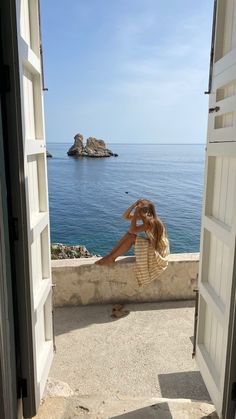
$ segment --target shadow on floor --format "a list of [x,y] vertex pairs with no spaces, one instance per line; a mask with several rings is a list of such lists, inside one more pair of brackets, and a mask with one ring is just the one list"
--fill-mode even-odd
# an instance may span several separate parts
[[[82,329],[94,324],[101,324],[120,321],[124,321],[126,318],[117,319],[115,320],[111,318],[112,310],[113,304],[107,304],[83,306],[76,306],[57,308],[54,310],[55,328],[55,335],[57,336],[68,332],[71,330]],[[181,300],[183,301],[158,302],[146,303],[137,303],[125,304],[125,308],[131,312],[165,310],[187,308],[191,308],[195,306],[195,301]]]
[[159,374],[158,377],[160,388],[161,394],[163,398],[178,399],[190,399],[193,401],[204,401],[211,402],[210,397],[199,371],[186,371],[188,372],[183,372],[164,374]]
[[155,405],[149,406],[130,412],[117,416],[109,417],[109,419],[152,419],[156,418],[161,419],[173,419],[173,417],[171,413],[169,408],[168,403],[164,402],[163,403],[159,403]]
[[[150,406],[117,416],[108,417],[110,419],[174,419],[169,408],[168,403],[164,402],[151,406]],[[180,418],[183,413],[183,418],[191,418],[194,413],[194,418],[198,417],[198,419],[219,419],[218,414],[214,411],[208,414],[207,413],[202,415],[201,407],[192,409],[191,403],[182,410],[178,408],[176,409],[177,417]],[[199,412],[199,416],[195,416],[198,414]],[[175,408],[174,411],[175,413]]]

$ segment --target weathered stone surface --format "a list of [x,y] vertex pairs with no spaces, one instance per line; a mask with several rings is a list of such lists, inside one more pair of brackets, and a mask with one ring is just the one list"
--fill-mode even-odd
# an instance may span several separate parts
[[122,398],[121,400],[117,398],[105,402],[92,396],[86,398],[76,397],[67,398],[65,397],[46,397],[35,419],[70,419],[74,418],[87,419],[103,419],[107,418],[116,419],[219,419],[214,407],[211,403],[203,402],[198,402],[187,400],[171,400],[159,398],[142,399],[138,398],[126,399]]
[[126,257],[120,258],[113,266],[99,266],[94,264],[97,258],[69,260],[52,261],[52,275],[53,281],[56,285],[54,297],[55,306],[78,305],[105,303],[132,302],[144,302],[176,300],[191,299],[195,298],[194,288],[197,286],[197,279],[199,260],[199,253],[187,254],[170,255],[168,268],[160,276],[157,280],[144,287],[139,287],[136,280],[135,273],[135,257]]
[[105,144],[104,140],[100,140],[95,138],[96,137],[90,137],[87,139],[86,146],[86,147],[93,150],[100,149],[102,150],[106,148],[106,144]]
[[[111,319],[112,305],[101,305],[59,308],[54,310],[54,320],[57,351],[50,372],[50,387],[46,389],[37,419],[145,419],[216,419],[215,409],[211,402],[195,361],[191,356],[192,350],[192,343],[189,337],[193,335],[194,301],[169,302],[137,304],[133,303],[126,306],[130,314],[118,320]],[[55,382],[55,390],[51,387]]]
[[60,380],[57,380],[52,378],[48,378],[46,385],[46,392],[48,397],[72,397],[74,394],[73,390],[70,387],[67,383]]
[[73,246],[65,245],[60,243],[56,243],[51,245],[51,260],[64,259],[87,258],[93,256],[87,249],[85,246],[79,245]]
[[96,139],[95,137],[89,137],[86,142],[86,146],[83,145],[83,137],[81,134],[77,134],[74,138],[74,145],[69,149],[67,153],[69,156],[90,157],[94,158],[105,157],[118,156],[117,154],[106,148],[106,145],[104,141],[100,139]]
[[81,134],[76,134],[74,138],[74,143],[70,148],[67,153],[67,154],[71,156],[76,155],[80,155],[83,149],[83,135]]

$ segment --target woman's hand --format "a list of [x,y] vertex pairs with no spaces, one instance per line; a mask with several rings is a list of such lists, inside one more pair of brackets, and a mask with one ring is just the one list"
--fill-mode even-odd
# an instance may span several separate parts
[[127,220],[130,219],[128,220],[132,219],[133,215],[131,213],[137,208],[139,204],[138,205],[139,200],[137,201],[130,206],[123,214],[123,218]]
[[[140,207],[140,205],[142,205],[146,200],[142,198],[138,200],[129,207],[123,214],[123,218],[127,220],[131,220],[133,216],[132,214],[131,214],[134,209],[135,211],[135,209]],[[136,218],[137,220],[137,217]]]
[[140,217],[140,208],[138,204],[135,208],[134,213],[134,215],[133,215],[135,219],[141,218]]
[[141,204],[145,201],[142,197],[141,199],[139,199],[136,201],[134,205],[135,205],[135,207],[139,206]]
[[132,218],[131,217],[131,222],[129,230],[130,233],[135,234],[139,233],[140,232],[146,231],[146,226],[144,224],[140,225],[137,225],[137,220],[141,218],[140,215],[140,210],[141,210],[139,205],[137,205],[134,211],[134,214]]

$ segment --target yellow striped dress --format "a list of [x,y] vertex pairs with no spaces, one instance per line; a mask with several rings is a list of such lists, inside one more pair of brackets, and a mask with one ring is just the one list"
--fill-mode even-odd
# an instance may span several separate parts
[[147,285],[159,277],[160,274],[166,270],[168,263],[167,257],[169,253],[169,243],[167,238],[165,239],[166,243],[166,251],[164,252],[164,256],[161,256],[158,251],[156,251],[152,245],[152,239],[151,235],[147,231],[148,238],[137,236],[135,244],[135,248],[136,266],[135,265],[136,278],[139,286]]

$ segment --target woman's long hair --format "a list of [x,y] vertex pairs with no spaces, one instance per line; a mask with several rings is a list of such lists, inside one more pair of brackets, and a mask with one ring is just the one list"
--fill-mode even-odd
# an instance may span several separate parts
[[140,208],[140,216],[150,235],[152,240],[152,244],[155,250],[159,252],[161,256],[166,256],[168,252],[168,240],[166,231],[164,226],[162,222],[156,213],[155,207],[153,203],[147,200],[145,200]]

